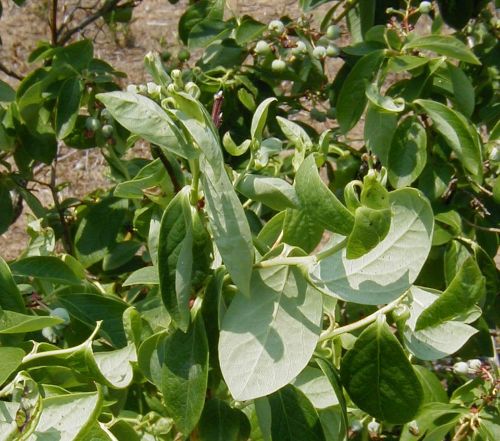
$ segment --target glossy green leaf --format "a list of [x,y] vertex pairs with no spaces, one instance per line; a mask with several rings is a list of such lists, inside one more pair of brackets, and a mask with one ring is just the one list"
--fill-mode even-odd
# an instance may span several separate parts
[[58,139],[64,139],[72,132],[75,126],[80,107],[80,102],[82,94],[82,84],[80,78],[70,78],[63,82],[57,98],[55,120],[55,128]]
[[198,427],[198,436],[201,441],[238,441],[247,440],[250,430],[250,425],[244,413],[240,410],[232,408],[224,401],[217,399],[213,399],[207,401],[203,410]]
[[264,33],[267,27],[266,25],[256,20],[253,17],[246,15],[240,18],[235,37],[236,41],[239,45],[243,45],[250,42],[255,40]]
[[0,308],[0,334],[11,334],[32,332],[40,330],[45,327],[54,326],[64,323],[64,320],[59,317],[53,316],[42,316],[22,314],[13,311],[1,310]]
[[346,250],[346,259],[356,259],[360,258],[373,249],[386,237],[389,231],[391,223],[391,209],[374,209],[361,206],[356,209],[354,217],[354,226],[348,238]]
[[[80,262],[84,267],[88,267],[104,258],[109,248],[116,242],[116,238],[125,219],[127,214],[128,201],[123,199],[107,198],[87,207],[84,215],[77,228],[75,236],[75,246],[76,256]],[[106,222],[102,222],[105,218]]]
[[135,271],[123,282],[123,286],[142,285],[140,284],[151,285],[159,285],[159,280],[158,269],[154,266],[148,266]]
[[237,184],[237,190],[246,197],[253,200],[264,204],[277,211],[281,211],[287,208],[299,208],[299,201],[294,187],[286,181],[279,178],[248,174]]
[[398,115],[394,113],[385,112],[378,107],[377,107],[369,103],[365,118],[364,135],[367,148],[376,155],[384,166],[388,166],[389,154],[391,145],[397,126]]
[[363,57],[357,62],[349,73],[342,86],[337,102],[337,116],[342,132],[346,133],[354,127],[359,120],[366,106],[367,98],[365,94],[366,84],[372,80],[376,74],[384,58],[384,52],[378,49]]
[[[3,346],[0,349],[0,359],[3,361],[0,365],[0,387],[9,377],[21,364],[23,358],[25,354],[23,350],[18,348]],[[2,413],[0,410],[0,414]],[[0,426],[1,428],[1,421]]]
[[251,284],[250,297],[238,294],[230,305],[223,319],[219,343],[219,356],[222,373],[232,395],[236,400],[247,400],[267,395],[284,386],[300,373],[311,357],[319,337],[322,305],[321,295],[308,284],[297,268],[280,266],[254,271]]
[[467,46],[455,37],[448,35],[427,35],[425,36],[420,36],[413,39],[403,47],[403,50],[413,49],[428,50],[438,54],[447,56],[454,59],[468,63],[477,65],[481,64],[479,60]]
[[423,311],[439,298],[437,294],[414,286],[411,290],[410,316],[406,323],[404,331],[404,338],[405,346],[417,357],[423,360],[436,360],[456,352],[478,331],[468,324],[458,321],[447,321],[432,327],[428,327],[419,331],[415,331],[416,324],[419,317]]
[[199,316],[193,322],[186,333],[176,330],[160,339],[156,347],[157,355],[152,356],[158,360],[151,365],[151,374],[153,381],[160,389],[163,395],[168,414],[174,419],[177,429],[186,435],[190,433],[198,422],[204,406],[208,375],[208,349],[206,337],[201,317]]
[[8,84],[4,81],[0,80],[0,102],[10,102],[15,100],[16,94],[15,90]]
[[60,259],[53,256],[30,256],[12,263],[11,268],[15,275],[28,276],[38,279],[48,280],[60,284],[79,284],[81,281],[69,266]]
[[191,283],[193,267],[193,234],[191,212],[189,201],[189,187],[184,187],[171,202],[165,211],[161,221],[158,254],[158,269],[161,295],[164,303],[174,323],[185,332],[190,322],[189,303],[191,292]]
[[272,98],[268,98],[260,103],[256,110],[252,118],[250,133],[253,140],[260,144],[262,139],[263,131],[265,126],[270,105],[278,99],[273,97]]
[[25,303],[22,297],[18,287],[14,280],[10,269],[6,262],[0,256],[0,307],[6,310],[16,311],[24,314],[26,311]]
[[400,123],[394,135],[389,152],[388,165],[388,177],[391,184],[394,188],[399,188],[411,185],[418,177],[424,169],[427,159],[427,137],[425,129],[420,122],[418,118],[414,116],[410,116]]
[[337,198],[326,186],[319,175],[316,165],[314,155],[309,155],[302,163],[296,175],[295,184],[295,189],[301,205],[301,209],[305,211],[308,215],[325,228],[331,231],[344,235],[348,235],[351,231],[354,223],[354,219],[352,214]]
[[150,99],[137,94],[117,91],[97,95],[96,98],[104,104],[114,118],[123,126],[133,133],[138,135],[148,141],[184,158],[193,158],[198,155],[194,147],[185,141],[181,131],[163,109]]
[[290,385],[286,386],[269,396],[269,403],[271,410],[271,432],[273,440],[288,441],[324,441],[325,439],[318,414],[312,405],[301,391]]
[[357,259],[347,259],[345,249],[338,251],[322,260],[312,268],[311,277],[317,287],[326,294],[351,302],[367,304],[377,304],[388,303],[404,293],[416,279],[430,251],[433,226],[433,214],[429,202],[418,190],[408,188],[390,192],[390,200],[393,216],[389,231],[384,240],[362,257]]
[[388,70],[394,73],[399,73],[407,71],[411,71],[420,67],[428,63],[430,58],[420,56],[404,55],[400,55],[402,56],[390,57],[388,64]]
[[448,396],[441,382],[435,373],[423,366],[419,365],[414,365],[414,369],[421,384],[424,394],[423,403],[428,403],[437,402],[448,403]]
[[47,441],[56,439],[59,441],[73,441],[77,439],[85,439],[85,435],[92,427],[101,410],[102,402],[102,398],[99,392],[82,393],[83,392],[45,398],[43,401],[41,416],[31,436],[26,439],[29,441]]
[[445,291],[428,307],[421,313],[416,323],[415,329],[418,331],[428,327],[433,327],[445,322],[453,319],[472,308],[476,303],[485,293],[485,279],[473,257],[469,257],[463,264]]
[[58,292],[56,297],[59,302],[68,310],[71,316],[84,323],[91,328],[95,327],[96,322],[103,321],[101,331],[116,347],[123,347],[127,343],[122,321],[123,312],[127,309],[128,305],[116,296],[109,296],[93,294],[73,292]]
[[381,315],[378,320],[366,328],[357,339],[352,349],[347,352],[341,363],[341,375],[342,383],[350,397],[357,406],[377,419],[391,423],[400,424],[412,420],[416,414],[423,398],[422,388],[414,371],[403,349],[385,321],[385,316]]
[[366,88],[365,94],[371,104],[377,107],[383,111],[391,113],[398,113],[403,111],[405,107],[404,99],[398,98],[393,98],[389,96],[383,96],[380,92],[375,84],[369,84]]

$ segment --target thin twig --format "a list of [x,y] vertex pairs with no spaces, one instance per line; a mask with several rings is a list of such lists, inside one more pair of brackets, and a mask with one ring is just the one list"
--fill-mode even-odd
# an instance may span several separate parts
[[73,255],[73,250],[70,232],[65,217],[64,209],[61,205],[59,200],[59,196],[56,189],[56,168],[57,160],[55,160],[51,166],[51,174],[50,189],[56,210],[57,210],[62,229],[63,238],[63,245],[65,250],[68,254]]
[[474,223],[465,218],[462,219],[468,224],[476,229],[487,232],[491,233],[500,234],[500,228],[488,227],[481,226]]
[[57,22],[58,4],[58,0],[52,0],[51,9],[50,27],[51,35],[51,41],[53,46],[57,46],[58,34]]
[[164,154],[161,150],[161,148],[155,145],[151,145],[151,149],[154,155],[155,156],[160,159],[170,178],[174,188],[174,192],[177,193],[181,190],[181,186],[178,181],[172,166]]
[[21,75],[13,71],[0,62],[0,71],[4,72],[7,75],[20,81],[24,79],[25,78]]

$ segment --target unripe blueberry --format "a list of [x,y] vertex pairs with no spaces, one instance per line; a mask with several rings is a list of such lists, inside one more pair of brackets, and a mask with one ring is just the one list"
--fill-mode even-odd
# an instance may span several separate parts
[[478,371],[481,369],[482,365],[481,361],[478,359],[472,359],[467,362],[469,368],[473,371]]
[[86,128],[90,131],[94,132],[98,130],[101,126],[101,125],[100,121],[96,118],[92,117],[88,117],[86,120],[85,125]]
[[326,114],[315,107],[311,109],[310,114],[311,118],[319,122],[325,122],[326,120]]
[[168,51],[163,51],[160,56],[162,61],[165,62],[166,62],[171,59],[172,54]]
[[326,55],[326,48],[322,46],[318,46],[314,48],[313,52],[313,56],[318,59],[323,59]]
[[337,25],[330,25],[327,29],[326,34],[327,38],[331,40],[334,40],[340,37],[341,33],[340,27]]
[[301,55],[306,53],[307,52],[307,48],[304,42],[300,40],[296,42],[296,47],[292,48],[292,54],[297,55]]
[[340,54],[340,50],[339,47],[333,44],[329,44],[327,48],[326,49],[326,55],[329,57],[336,57]]
[[458,362],[453,365],[453,372],[456,374],[460,374],[465,375],[469,373],[469,367],[467,363],[465,362]]
[[111,137],[113,135],[114,129],[112,125],[106,124],[104,125],[103,125],[101,130],[104,137],[107,138]]
[[181,49],[179,52],[177,58],[178,56],[179,61],[183,62],[189,60],[190,56],[191,56],[190,52],[186,49]]
[[494,146],[491,150],[490,154],[489,155],[489,160],[495,162],[500,162],[500,148],[496,146]]
[[363,427],[362,423],[358,420],[353,420],[350,427],[351,431],[356,432],[360,432],[363,428]]
[[69,324],[70,320],[70,317],[68,312],[67,309],[59,307],[52,310],[50,314],[55,317],[58,317],[64,320],[64,324],[66,325]]
[[44,338],[46,338],[49,342],[54,343],[57,341],[57,334],[53,328],[51,327],[44,327],[41,332]]
[[274,34],[279,35],[283,34],[284,30],[285,32],[285,27],[282,21],[278,20],[273,20],[269,23],[268,28],[268,30]]
[[146,85],[144,84],[140,84],[138,87],[139,94],[140,93],[146,95],[148,93],[148,89]]
[[271,67],[274,72],[279,73],[284,72],[286,68],[286,62],[280,59],[275,59],[277,60],[273,60]]
[[432,9],[432,5],[430,1],[422,1],[419,6],[419,12],[422,14],[429,14]]
[[329,108],[326,113],[327,117],[330,119],[336,119],[337,115],[337,113],[336,108]]
[[100,113],[101,118],[107,122],[112,122],[113,120],[113,118],[111,114],[108,109],[104,108],[103,110],[102,108],[101,115]]
[[368,422],[367,428],[369,432],[374,434],[378,433],[380,429],[380,425],[377,421],[373,420],[369,423]]
[[271,52],[271,49],[269,45],[266,41],[262,40],[258,41],[255,47],[255,53],[259,55],[263,55],[267,54]]

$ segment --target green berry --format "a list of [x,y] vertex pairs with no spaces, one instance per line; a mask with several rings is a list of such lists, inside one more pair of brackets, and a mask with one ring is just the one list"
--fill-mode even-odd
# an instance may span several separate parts
[[419,6],[419,12],[422,14],[428,14],[431,12],[432,8],[432,3],[429,1],[422,1]]
[[474,371],[478,371],[481,369],[482,365],[481,361],[478,359],[472,359],[467,362],[469,368]]
[[94,132],[98,130],[101,126],[101,125],[100,121],[96,118],[92,117],[88,117],[86,120],[85,125],[86,128],[90,131]]
[[177,58],[178,56],[179,61],[183,62],[188,61],[191,55],[190,52],[186,49],[181,49],[179,52]]
[[340,54],[340,50],[339,47],[333,44],[329,44],[327,48],[326,49],[326,55],[329,57],[336,57]]
[[286,62],[280,59],[274,59],[271,66],[272,71],[278,73],[284,72],[286,68]]
[[258,41],[255,47],[255,53],[259,55],[263,55],[267,54],[271,52],[271,49],[269,45],[266,41],[262,40]]
[[318,109],[316,108],[312,108],[310,112],[310,114],[311,118],[319,122],[325,122],[326,120],[326,114]]
[[51,311],[51,316],[57,317],[62,319],[64,320],[64,324],[69,324],[70,320],[70,316],[67,310],[67,309],[59,307]]
[[104,137],[107,138],[111,137],[113,135],[114,129],[112,125],[106,124],[104,125],[103,125],[101,130]]
[[369,423],[368,422],[367,428],[370,433],[376,434],[378,433],[380,429],[380,424],[376,421],[374,420]]
[[164,63],[165,62],[169,61],[172,55],[169,51],[163,51],[161,54],[161,59]]
[[313,51],[313,56],[318,59],[322,59],[325,58],[326,54],[326,48],[322,46],[316,46]]
[[298,40],[294,48],[292,48],[292,54],[298,56],[296,55],[301,55],[307,53],[307,48],[304,42],[300,40]]
[[111,114],[108,109],[104,108],[102,110],[100,115],[103,120],[107,122],[112,122],[113,120],[113,118]]
[[453,372],[456,374],[460,374],[465,375],[469,373],[469,367],[467,363],[465,362],[458,362],[454,364],[453,368]]
[[500,147],[494,146],[491,150],[489,156],[489,160],[493,162],[500,162]]
[[331,40],[334,40],[339,38],[341,34],[341,31],[339,26],[335,25],[330,25],[327,29],[326,34],[327,38]]
[[329,119],[336,119],[337,115],[337,113],[336,108],[331,108],[327,110],[326,114]]
[[268,28],[268,30],[272,33],[278,35],[280,35],[284,33],[285,29],[285,27],[282,21],[278,20],[273,20],[269,23]]

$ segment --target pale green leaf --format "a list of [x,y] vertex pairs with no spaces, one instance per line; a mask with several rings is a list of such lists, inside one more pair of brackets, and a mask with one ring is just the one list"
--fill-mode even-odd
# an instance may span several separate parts
[[[19,348],[3,346],[0,349],[0,359],[3,361],[0,365],[0,387],[9,377],[21,364],[23,358],[25,354],[23,350]],[[2,423],[0,417],[0,428]],[[0,410],[0,415],[4,415],[3,414]],[[0,401],[0,407],[2,402]]]
[[339,401],[336,396],[335,392],[329,380],[320,369],[306,366],[304,370],[290,383],[303,392],[316,409],[323,409],[332,406],[338,405]]
[[262,139],[263,130],[265,126],[270,105],[277,100],[274,96],[266,99],[260,103],[255,112],[252,118],[251,127],[250,131],[252,139],[258,143],[260,143]]
[[294,379],[307,364],[313,352],[319,337],[321,319],[322,303],[321,295],[308,284],[298,269],[284,266],[254,271],[251,283],[250,298],[239,293],[232,302],[223,319],[219,343],[219,356],[222,373],[232,395],[236,400],[247,400],[267,395],[279,389]]
[[281,211],[287,208],[298,208],[299,202],[297,195],[293,186],[283,179],[272,177],[248,174],[237,184],[237,190],[246,197],[253,200],[264,204],[277,211]]
[[43,329],[45,327],[55,326],[65,322],[62,318],[54,316],[42,316],[23,314],[12,311],[4,310],[3,312],[0,308],[0,334],[9,334],[33,332]]

